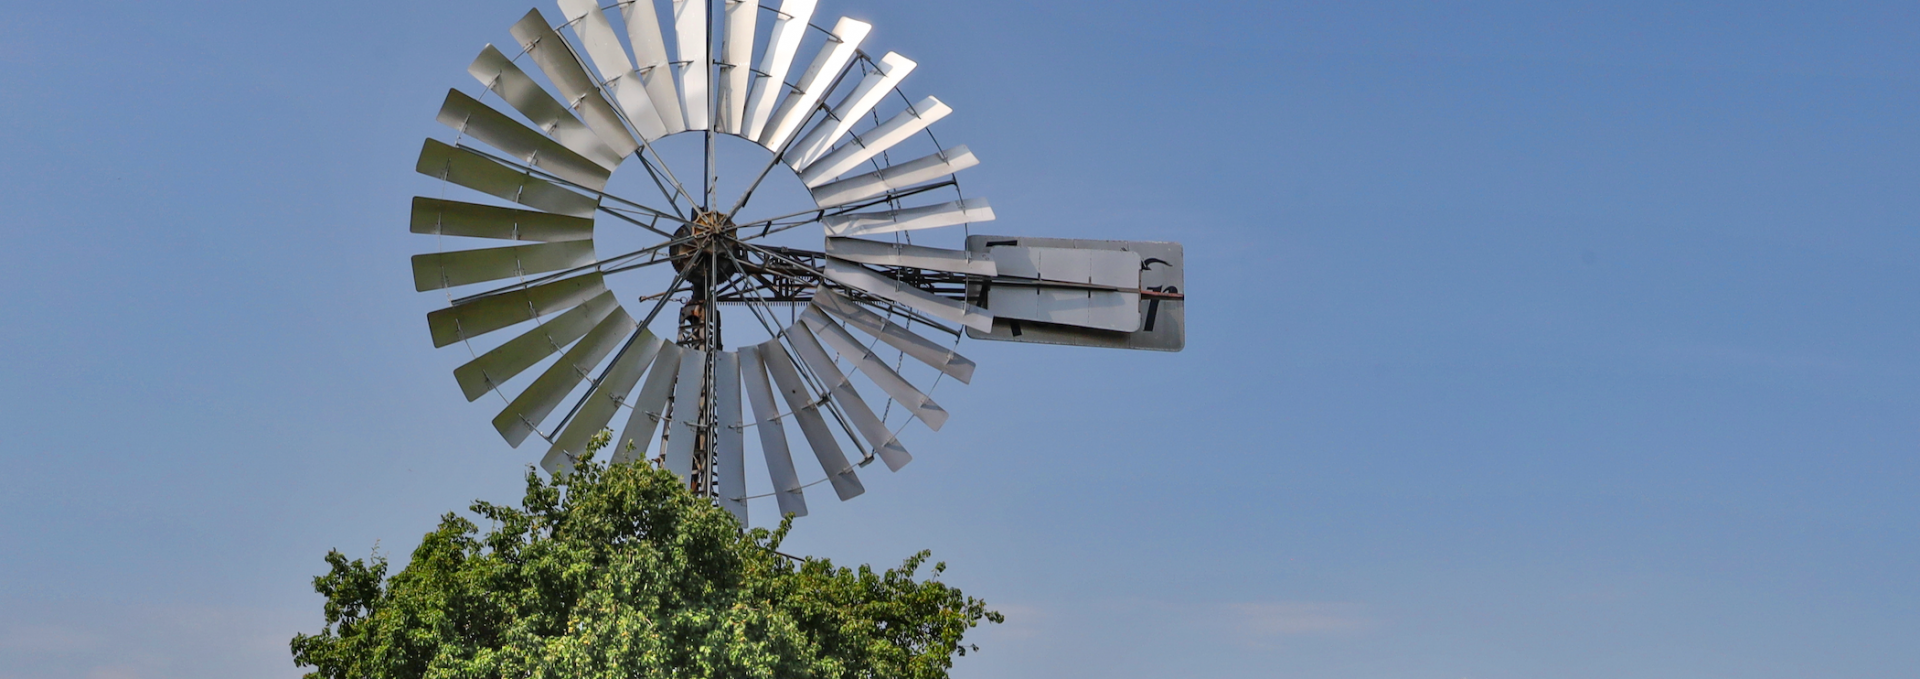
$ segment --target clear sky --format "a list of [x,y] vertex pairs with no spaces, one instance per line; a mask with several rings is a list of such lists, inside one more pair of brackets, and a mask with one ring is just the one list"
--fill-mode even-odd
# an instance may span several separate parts
[[[1188,350],[1175,354],[963,342],[979,376],[935,394],[954,417],[940,433],[908,429],[917,462],[894,475],[871,467],[866,495],[844,505],[820,497],[788,545],[845,562],[892,563],[922,547],[953,564],[946,579],[1007,612],[955,677],[1651,678],[1896,677],[1920,668],[1920,272],[1920,15],[1910,3],[1075,3],[822,0],[820,13],[873,22],[868,47],[918,59],[906,91],[939,96],[957,111],[936,129],[984,160],[963,176],[969,194],[991,197],[1000,234],[1183,241],[1188,261]],[[431,348],[423,315],[445,299],[412,292],[408,257],[435,247],[406,229],[409,196],[439,189],[411,171],[423,137],[451,138],[432,117],[482,43],[504,43],[528,2],[22,3],[0,19],[0,219],[12,253],[0,313],[0,678],[295,677],[286,639],[320,627],[320,601],[307,586],[327,549],[403,556],[440,515],[478,498],[510,502],[537,450],[508,448],[486,423],[496,405],[465,403],[448,373],[463,357]]]

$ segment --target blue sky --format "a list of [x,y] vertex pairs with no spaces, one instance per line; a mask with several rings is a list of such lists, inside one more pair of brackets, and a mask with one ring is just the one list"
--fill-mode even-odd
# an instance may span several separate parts
[[[969,194],[992,198],[998,234],[1183,241],[1190,299],[1185,353],[1122,352],[966,342],[979,376],[935,393],[954,417],[940,433],[908,430],[917,462],[898,473],[868,472],[868,494],[844,505],[819,499],[788,545],[845,562],[891,563],[923,547],[953,564],[947,579],[1008,612],[955,677],[1888,677],[1920,666],[1920,499],[1920,303],[1920,134],[1920,13],[1902,3],[929,3],[823,0],[820,13],[871,21],[870,51],[897,50],[921,63],[904,88],[956,108],[936,129],[985,161],[962,177]],[[407,258],[435,246],[405,229],[409,197],[439,190],[411,171],[422,137],[451,138],[432,116],[482,43],[503,43],[528,3],[484,2],[26,5],[0,23],[0,190],[13,286],[0,300],[0,463],[0,678],[294,677],[285,639],[320,626],[320,601],[306,586],[328,548],[402,556],[439,515],[477,498],[512,500],[536,451],[507,448],[447,376],[461,357],[431,348],[422,316],[445,299],[412,292]]]

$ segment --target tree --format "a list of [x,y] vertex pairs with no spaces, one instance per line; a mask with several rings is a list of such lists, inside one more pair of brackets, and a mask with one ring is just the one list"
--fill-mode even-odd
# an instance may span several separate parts
[[323,630],[291,640],[294,660],[314,679],[712,677],[945,678],[955,656],[978,648],[962,644],[964,631],[1002,616],[937,579],[946,564],[935,563],[931,578],[915,579],[930,554],[924,550],[885,572],[837,567],[824,558],[792,559],[776,552],[790,526],[791,516],[776,530],[743,530],[729,513],[690,493],[676,476],[643,463],[603,465],[594,462],[590,459],[551,483],[529,469],[521,507],[476,501],[469,510],[492,525],[484,534],[470,519],[449,512],[423,540],[404,569],[389,579],[384,557],[350,560],[335,550],[326,556],[330,571],[314,579],[315,590],[326,598]]

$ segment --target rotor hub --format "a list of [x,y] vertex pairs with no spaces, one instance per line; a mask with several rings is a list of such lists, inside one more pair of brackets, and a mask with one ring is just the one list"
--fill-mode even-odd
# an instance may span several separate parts
[[735,228],[728,214],[696,208],[688,223],[681,226],[674,234],[675,238],[687,240],[670,248],[670,258],[673,267],[697,287],[705,286],[710,273],[715,284],[724,282],[737,273],[736,260],[743,256],[741,247],[734,235]]

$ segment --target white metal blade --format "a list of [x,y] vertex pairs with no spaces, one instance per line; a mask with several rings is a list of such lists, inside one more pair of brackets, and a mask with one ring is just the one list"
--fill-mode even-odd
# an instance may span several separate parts
[[584,303],[559,314],[518,337],[502,344],[455,369],[454,374],[467,400],[471,402],[580,338],[619,305],[612,292],[603,292]]
[[812,303],[847,323],[928,365],[964,383],[969,383],[977,365],[948,347],[940,345],[906,329],[869,310],[843,295],[824,287],[816,287]]
[[611,104],[606,101],[572,49],[549,25],[536,8],[511,27],[510,31],[558,90],[565,102],[605,144],[623,157],[633,152],[639,145],[629,133]]
[[691,476],[694,449],[701,417],[700,413],[704,375],[706,370],[707,352],[683,347],[683,354],[676,383],[669,427],[664,468],[675,473],[684,480]]
[[966,146],[961,145],[924,157],[865,174],[824,184],[811,189],[811,194],[819,208],[828,208],[848,204],[886,194],[892,191],[931,181],[977,165],[979,161]]
[[933,97],[927,97],[907,111],[903,111],[887,121],[857,136],[850,142],[834,150],[805,169],[800,175],[803,184],[811,188],[824,184],[852,170],[884,151],[905,140],[951,113],[951,108]]
[[748,523],[744,464],[744,452],[739,359],[735,352],[721,352],[715,356],[715,402],[717,422],[715,470],[719,504],[733,514],[744,528]]
[[659,24],[658,15],[652,0],[621,0],[617,3],[621,9],[635,58],[636,70],[658,117],[665,127],[667,135],[687,130],[674,80],[673,70]]
[[427,139],[416,167],[417,172],[548,212],[577,217],[591,217],[597,209],[597,199],[565,189],[554,183],[492,160],[471,151],[454,147],[433,139]]
[[615,452],[613,461],[623,463],[645,459],[658,424],[665,419],[668,399],[679,371],[683,350],[676,344],[667,341],[660,349],[640,390],[630,401],[631,414],[618,439],[614,441]]
[[518,447],[571,391],[590,375],[593,370],[637,325],[623,309],[615,309],[537,378],[498,415],[493,420],[493,424],[511,446]]
[[861,263],[925,269],[991,277],[996,275],[995,259],[978,253],[905,244],[830,236],[825,239],[825,254],[834,258]]
[[815,8],[816,0],[783,0],[771,31],[766,52],[763,54],[745,115],[744,137],[755,141],[762,136],[765,126],[780,99],[786,92],[785,78]]
[[627,349],[615,359],[605,376],[594,388],[580,408],[558,436],[541,462],[542,468],[556,476],[570,472],[579,455],[583,453],[590,439],[604,429],[655,356],[663,342],[648,330],[642,328]]
[[594,247],[591,241],[573,241],[416,255],[412,259],[416,290],[424,291],[572,268],[595,261]]
[[786,98],[776,111],[758,141],[763,146],[778,153],[809,117],[856,53],[859,44],[871,30],[871,25],[844,17],[837,23],[825,45],[798,83],[794,92]]
[[413,200],[410,229],[412,233],[524,241],[553,242],[591,241],[594,223],[591,219],[518,209],[416,196]]
[[801,317],[817,338],[834,349],[836,353],[852,361],[856,368],[932,430],[938,431],[948,418],[948,413],[930,398],[907,381],[843,327],[833,321],[815,305],[809,305]]
[[720,118],[715,131],[741,135],[743,118],[749,94],[754,34],[759,8],[757,0],[724,0],[724,33],[721,61],[719,65],[719,90],[717,99]]
[[563,279],[487,297],[428,313],[428,320],[435,347],[441,347],[578,305],[606,291],[602,274],[594,273]]
[[710,32],[708,25],[708,0],[672,0],[677,50],[681,73],[681,94],[687,129],[704,130],[709,127]]
[[839,498],[844,501],[863,494],[864,488],[818,409],[818,404],[807,389],[790,357],[776,338],[759,345],[759,354],[811,447],[817,459]]
[[912,461],[912,456],[858,394],[851,382],[828,355],[805,324],[795,324],[787,329],[787,335],[801,359],[819,380],[825,383],[828,393],[847,415],[861,435],[891,471],[897,471]]
[[496,48],[489,43],[469,67],[470,74],[562,145],[610,170],[618,167],[624,156],[611,148],[594,132],[582,123],[564,106],[557,101]]
[[558,0],[558,5],[567,24],[571,25],[603,80],[611,81],[634,70],[634,66],[599,4],[596,0]]
[[996,217],[986,198],[970,198],[930,206],[874,212],[859,212],[828,216],[821,220],[826,234],[830,236],[860,236],[944,227],[965,223],[992,221]]
[[962,301],[940,297],[884,276],[855,264],[827,257],[824,273],[828,279],[873,295],[914,309],[938,318],[980,329],[984,332],[991,331],[993,313]]
[[797,476],[769,381],[757,345],[739,348],[738,353],[747,392],[754,411],[754,424],[781,515],[807,516],[807,509],[801,485]]
[[461,133],[502,151],[505,155],[569,181],[596,190],[603,189],[611,173],[608,169],[457,90],[450,90],[437,117],[438,121]]
[[853,91],[829,112],[828,117],[815,127],[786,154],[789,165],[797,171],[802,170],[823,156],[844,138],[903,78],[914,70],[916,62],[890,51],[879,61],[877,70],[866,75]]

